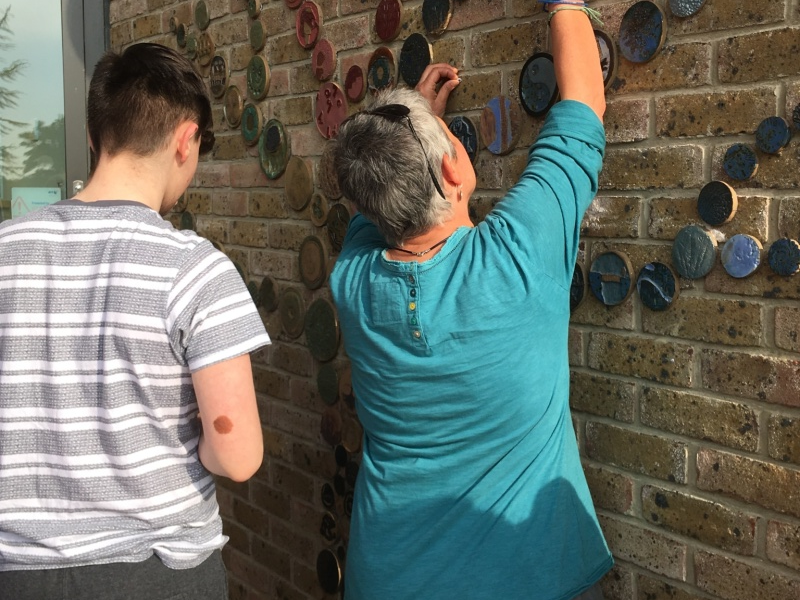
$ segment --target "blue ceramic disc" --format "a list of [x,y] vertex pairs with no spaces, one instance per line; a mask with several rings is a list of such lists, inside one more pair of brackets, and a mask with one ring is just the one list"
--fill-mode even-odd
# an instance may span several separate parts
[[738,206],[738,201],[736,192],[731,186],[724,182],[720,181],[711,181],[702,188],[698,197],[697,206],[700,217],[708,224],[714,226],[718,226],[728,222],[734,217]]
[[580,264],[576,264],[574,270],[570,290],[570,312],[573,312],[582,302],[585,298],[586,294],[586,282],[584,272],[582,267]]
[[696,225],[690,225],[685,227],[679,232],[674,241],[672,251],[673,264],[681,276],[688,279],[697,279],[705,276],[713,268],[716,257],[716,241],[703,229]]
[[491,99],[481,113],[480,122],[480,132],[485,146],[492,154],[503,155],[512,151],[517,143],[521,127],[521,111],[516,103],[512,103],[510,99],[501,95]]
[[793,122],[796,129],[800,129],[800,104],[799,104],[794,108],[793,113]]
[[448,126],[452,134],[459,139],[473,164],[474,164],[478,151],[478,135],[477,130],[472,120],[467,117],[459,116],[455,116],[450,122]]
[[755,238],[745,234],[738,234],[731,237],[723,246],[721,253],[721,262],[727,273],[734,278],[743,278],[752,274],[759,267],[761,260],[761,243]]
[[705,2],[705,0],[670,0],[669,4],[673,15],[677,17],[683,18],[691,16],[697,13],[701,9]]
[[594,29],[594,32],[598,48],[604,84],[604,87],[608,88],[616,72],[617,64],[617,56],[616,45],[614,41],[605,31],[598,29]]
[[593,262],[590,269],[589,278],[590,289],[597,299],[607,306],[619,305],[627,299],[632,290],[631,265],[627,257],[623,254],[612,251],[599,255]]
[[414,33],[409,36],[403,44],[400,56],[398,69],[405,82],[411,87],[415,87],[420,80],[425,68],[432,62],[432,50],[429,42],[422,34]]
[[390,49],[383,47],[379,47],[373,54],[369,62],[367,76],[367,80],[368,88],[374,93],[384,89],[394,88],[395,82],[395,73],[396,69],[394,56]]
[[620,27],[619,40],[620,50],[623,56],[632,63],[643,63],[652,59],[662,47],[665,37],[665,16],[660,7],[653,2],[644,0],[636,3],[624,14]]
[[533,116],[542,116],[550,109],[557,99],[558,91],[552,54],[542,52],[535,54],[527,60],[521,71],[519,84],[520,102],[527,113]]
[[781,117],[774,116],[764,119],[759,125],[756,132],[756,147],[763,152],[770,154],[778,154],[788,144],[791,139],[791,130],[788,122]]
[[792,276],[800,270],[800,244],[795,240],[787,238],[782,238],[773,243],[768,253],[768,262],[772,270],[777,274],[781,276]]
[[263,123],[261,112],[257,106],[248,103],[244,107],[241,119],[241,129],[244,140],[247,145],[253,145],[258,141],[261,134]]
[[745,144],[738,143],[731,146],[726,152],[723,163],[723,168],[725,172],[730,178],[741,181],[747,180],[754,176],[758,168],[758,160],[755,151]]
[[656,262],[646,264],[639,273],[637,280],[637,291],[643,305],[654,311],[663,311],[670,307],[679,294],[679,288],[676,283],[676,276],[670,267],[662,263]]

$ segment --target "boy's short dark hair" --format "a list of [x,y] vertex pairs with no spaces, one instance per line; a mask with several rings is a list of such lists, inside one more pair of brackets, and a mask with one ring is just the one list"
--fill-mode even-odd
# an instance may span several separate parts
[[210,102],[205,84],[190,61],[170,48],[154,43],[139,43],[129,47],[120,54],[112,51],[105,54],[95,68],[89,90],[87,116],[89,135],[97,157],[103,152],[113,156],[122,151],[132,152],[141,156],[151,155],[164,145],[176,127],[183,121],[190,120],[199,124],[198,137],[213,126]]

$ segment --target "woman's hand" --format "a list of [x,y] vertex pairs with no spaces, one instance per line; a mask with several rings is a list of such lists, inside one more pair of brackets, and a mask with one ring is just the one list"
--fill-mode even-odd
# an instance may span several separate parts
[[[460,82],[457,74],[459,69],[445,63],[429,64],[425,69],[420,80],[415,88],[428,102],[434,114],[440,118],[444,116],[446,104],[450,94]],[[437,92],[437,86],[443,81],[441,85]]]

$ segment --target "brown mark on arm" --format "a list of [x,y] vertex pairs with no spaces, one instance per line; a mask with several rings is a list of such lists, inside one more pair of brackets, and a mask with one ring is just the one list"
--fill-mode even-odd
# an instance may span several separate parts
[[233,428],[233,424],[230,418],[226,416],[222,415],[214,420],[213,424],[215,429],[217,433],[222,434],[227,434],[231,432]]

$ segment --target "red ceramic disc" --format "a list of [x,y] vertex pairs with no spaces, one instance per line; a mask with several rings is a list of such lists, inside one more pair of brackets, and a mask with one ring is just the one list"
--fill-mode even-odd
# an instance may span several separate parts
[[312,67],[316,78],[320,81],[324,81],[329,79],[333,76],[336,66],[336,50],[328,39],[322,39],[317,42],[312,53]]
[[381,40],[386,41],[392,40],[398,35],[401,23],[402,7],[400,0],[382,0],[377,8],[375,25],[377,34]]
[[303,48],[310,49],[316,44],[320,34],[321,20],[319,8],[316,3],[311,0],[306,0],[300,7],[296,16],[296,32],[298,41]]
[[348,71],[345,82],[345,93],[349,101],[354,103],[359,102],[363,99],[366,93],[366,80],[363,68],[358,65],[353,65]]
[[347,103],[345,95],[341,89],[336,83],[329,82],[322,85],[317,95],[315,113],[316,123],[319,131],[326,139],[330,139],[336,136],[340,125],[347,116]]

